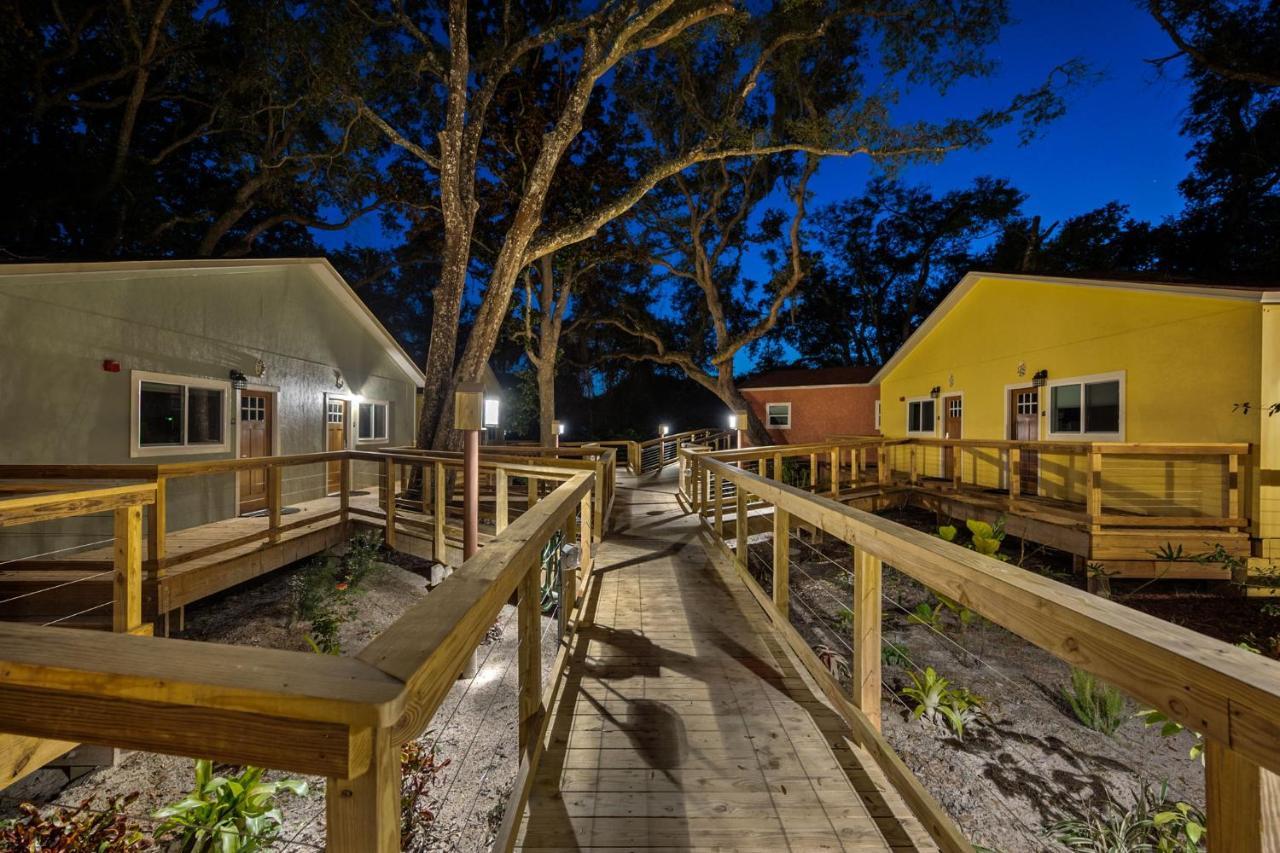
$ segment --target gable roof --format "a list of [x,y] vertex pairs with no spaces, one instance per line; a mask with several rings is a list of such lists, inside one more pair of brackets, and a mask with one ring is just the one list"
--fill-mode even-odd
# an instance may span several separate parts
[[999,273],[969,271],[876,373],[871,381],[878,384],[938,325],[948,312],[966,296],[980,280],[986,279],[1010,281],[1034,284],[1051,284],[1114,289],[1141,292],[1199,296],[1219,299],[1267,303],[1280,300],[1280,285],[1249,284],[1245,285],[1228,285],[1148,280],[1085,278],[1055,275]]
[[869,384],[877,372],[877,367],[851,366],[838,366],[821,368],[785,368],[765,371],[743,380],[738,387],[744,390],[759,389]]
[[15,277],[36,277],[44,275],[196,272],[207,271],[212,274],[223,274],[275,267],[305,268],[342,305],[361,327],[381,343],[388,357],[420,388],[424,383],[424,375],[400,345],[325,258],[284,258],[280,259],[220,259],[47,263],[23,264],[0,264],[0,278]]

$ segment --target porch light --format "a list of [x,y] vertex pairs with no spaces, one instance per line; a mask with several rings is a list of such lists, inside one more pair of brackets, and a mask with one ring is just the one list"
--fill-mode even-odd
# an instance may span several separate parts
[[557,435],[564,435],[566,431],[566,424],[561,421],[557,421]]
[[1033,374],[1033,385],[1037,387],[1045,386],[1048,375],[1047,369],[1042,369]]
[[491,397],[484,400],[484,425],[487,427],[494,427],[499,426],[500,403],[500,399]]
[[665,437],[668,433],[669,429],[667,425],[661,425],[659,428],[660,437],[661,436]]
[[930,389],[929,396],[932,398],[936,399],[941,395],[941,390],[940,386],[934,386]]
[[242,390],[246,388],[248,384],[246,375],[242,372],[238,370],[233,369],[229,371],[229,376],[233,389]]

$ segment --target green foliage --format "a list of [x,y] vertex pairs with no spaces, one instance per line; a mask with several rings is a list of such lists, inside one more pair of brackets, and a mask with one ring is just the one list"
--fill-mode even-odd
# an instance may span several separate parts
[[305,797],[308,785],[300,780],[263,781],[264,769],[246,766],[235,776],[214,775],[212,761],[202,759],[195,762],[195,789],[179,802],[159,810],[153,815],[162,821],[156,832],[172,841],[182,853],[204,853],[211,850],[220,853],[253,853],[268,848],[278,834],[283,818],[276,799],[286,791]]
[[92,808],[92,799],[86,799],[75,808],[59,807],[47,815],[41,813],[40,809],[29,803],[19,804],[17,818],[0,821],[0,850],[48,853],[132,853],[155,849],[154,842],[144,834],[125,813],[126,808],[140,796],[135,792],[122,797],[110,797],[102,808]]
[[1005,537],[1004,524],[1004,519],[1002,518],[994,525],[971,519],[966,521],[966,525],[972,535],[971,546],[974,550],[983,555],[1003,560],[1008,559],[998,553]]
[[1113,596],[1110,583],[1111,579],[1116,573],[1108,570],[1099,562],[1089,562],[1086,566],[1087,576],[1091,581],[1096,593],[1099,597],[1109,599]]
[[966,631],[973,624],[981,618],[978,614],[956,601],[945,596],[938,594],[940,605],[953,614],[960,625],[962,631]]
[[[1160,733],[1162,737],[1173,737],[1183,732],[1185,727],[1156,709],[1145,709],[1137,712],[1135,716],[1142,719],[1147,727],[1160,726]],[[1203,762],[1204,741],[1202,733],[1191,731],[1194,739],[1188,753],[1190,759]]]
[[1101,808],[1092,808],[1054,824],[1049,830],[1049,838],[1071,850],[1095,853],[1192,853],[1200,850],[1206,836],[1204,815],[1191,804],[1169,799],[1167,784],[1163,784],[1155,791],[1146,783],[1135,791],[1134,802],[1126,807],[1109,796],[1107,804]]
[[401,753],[401,848],[411,849],[413,841],[423,827],[434,822],[435,816],[427,799],[428,791],[439,782],[439,777],[445,768],[451,763],[451,759],[439,760],[433,748],[429,748],[423,741],[432,734],[429,730],[424,737],[404,744]]
[[782,475],[782,483],[798,488],[806,488],[809,484],[809,478],[808,465],[797,459],[788,458],[783,460]]
[[854,625],[854,614],[850,608],[841,606],[837,612],[836,619],[839,627],[847,633],[852,632]]
[[293,620],[307,622],[309,627],[305,640],[316,653],[335,655],[341,654],[340,627],[355,616],[356,611],[355,596],[360,594],[362,586],[380,567],[377,559],[382,547],[381,535],[375,532],[366,532],[353,537],[342,555],[319,558],[291,577],[288,586]]
[[931,667],[926,667],[923,674],[911,673],[912,685],[903,689],[903,694],[916,702],[912,717],[940,725],[945,724],[962,740],[966,731],[971,727],[988,719],[985,709],[986,699],[964,688],[952,687],[948,679],[941,676]]
[[886,640],[882,647],[881,654],[882,664],[886,666],[896,666],[903,667],[911,665],[907,653],[907,646],[900,644],[896,644]]
[[942,627],[942,620],[943,610],[941,605],[933,606],[926,602],[920,602],[908,616],[908,623],[919,624],[941,631]]
[[1128,718],[1126,698],[1121,691],[1101,681],[1087,671],[1073,668],[1070,683],[1062,688],[1062,695],[1079,721],[1087,727],[1111,737]]
[[958,533],[958,529],[953,525],[947,525],[938,527],[938,536],[944,540],[950,542],[954,542]]

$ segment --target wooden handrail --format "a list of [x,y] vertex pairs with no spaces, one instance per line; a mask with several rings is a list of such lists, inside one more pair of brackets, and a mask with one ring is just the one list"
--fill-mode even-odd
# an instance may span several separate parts
[[[1209,838],[1258,815],[1263,770],[1280,773],[1280,664],[1157,618],[944,541],[935,536],[755,474],[706,453],[686,453],[698,479],[707,474],[735,484],[741,520],[748,494],[760,499],[786,518],[798,519],[854,547],[857,559],[885,563],[1067,662],[1121,687],[1130,695],[1204,736],[1209,744]],[[876,658],[881,641],[878,613],[873,624],[854,607],[855,637],[874,643]],[[876,723],[880,701],[856,690],[850,702]],[[757,596],[778,624],[790,624],[775,595],[762,590]],[[828,690],[834,682],[811,653],[802,657]],[[736,560],[744,574],[745,525],[738,524]],[[714,522],[702,521],[727,553],[734,553]],[[881,593],[859,588],[858,601]],[[1234,799],[1212,791],[1238,790]],[[892,779],[897,770],[882,764]],[[944,837],[934,839],[950,849]],[[1254,819],[1254,835],[1262,829]],[[851,721],[857,736],[859,720]],[[862,738],[875,739],[864,729]],[[855,685],[864,683],[855,672]]]
[[0,500],[0,527],[12,526],[79,516],[126,507],[141,507],[155,502],[157,489],[155,482],[109,487],[100,487],[47,493]]

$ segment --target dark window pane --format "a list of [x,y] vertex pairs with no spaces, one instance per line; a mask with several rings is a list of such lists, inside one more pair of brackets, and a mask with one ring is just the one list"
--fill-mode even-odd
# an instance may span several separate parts
[[1081,432],[1081,385],[1063,385],[1052,388],[1051,399],[1052,432]]
[[1120,389],[1118,380],[1092,383],[1085,386],[1085,413],[1086,432],[1097,433],[1112,433],[1119,432],[1119,421]]
[[933,430],[935,421],[935,401],[931,400],[927,400],[921,402],[921,431],[929,432]]
[[369,439],[373,437],[373,404],[367,403],[363,403],[359,405],[358,432],[359,439]]
[[182,441],[183,390],[181,386],[149,382],[142,382],[140,388],[139,411],[139,446],[180,445]]
[[374,406],[374,434],[376,438],[383,439],[387,437],[387,407],[383,405]]
[[189,388],[187,392],[188,403],[187,422],[187,444],[218,444],[222,442],[222,406],[223,392],[217,389]]

